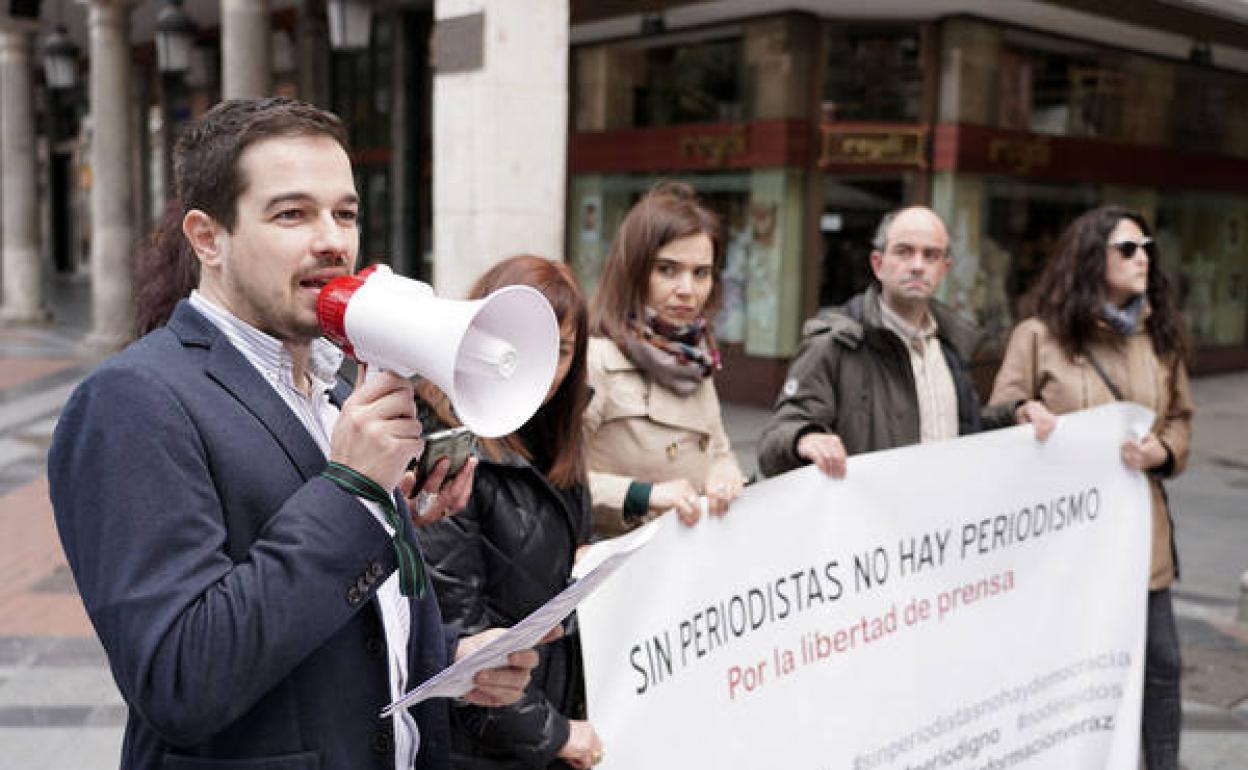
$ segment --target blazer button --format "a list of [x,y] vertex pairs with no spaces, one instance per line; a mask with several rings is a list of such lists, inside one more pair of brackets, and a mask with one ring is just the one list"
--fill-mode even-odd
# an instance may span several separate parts
[[375,580],[381,577],[385,571],[383,566],[378,561],[374,561],[369,564],[368,571],[368,575]]
[[373,737],[371,744],[374,752],[381,755],[386,755],[392,753],[394,748],[392,739],[390,735],[384,732],[377,732]]
[[359,589],[352,585],[347,592],[346,597],[347,601],[350,606],[357,606],[362,600],[362,595]]
[[376,636],[370,636],[366,641],[366,652],[372,657],[376,659],[384,658],[385,648],[384,644],[380,638]]

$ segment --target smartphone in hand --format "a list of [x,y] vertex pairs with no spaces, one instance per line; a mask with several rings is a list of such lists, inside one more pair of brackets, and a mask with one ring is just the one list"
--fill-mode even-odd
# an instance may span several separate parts
[[427,478],[432,472],[438,461],[445,456],[451,461],[446,477],[448,481],[458,473],[475,449],[476,437],[467,427],[457,427],[431,434],[425,437],[426,444],[424,451],[418,459],[413,462],[412,469],[416,471],[418,481]]

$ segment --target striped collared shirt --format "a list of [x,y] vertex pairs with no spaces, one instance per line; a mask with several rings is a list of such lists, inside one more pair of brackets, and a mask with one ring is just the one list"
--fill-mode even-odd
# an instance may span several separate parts
[[[307,393],[294,381],[294,362],[289,352],[280,341],[243,321],[196,290],[192,292],[189,301],[192,307],[216,326],[229,341],[273,388],[303,425],[327,458],[330,452],[330,436],[340,410],[329,400],[344,354],[322,337],[312,342],[308,375],[310,387]],[[397,573],[389,576],[376,592],[388,648],[390,694],[392,702],[405,693],[407,682],[407,651],[410,638],[410,606],[401,593]],[[405,708],[394,714],[395,764],[397,770],[407,770],[413,766],[421,738],[415,721]],[[360,500],[391,537],[395,533],[385,520],[385,515],[376,503]]]
[[880,303],[882,324],[900,339],[907,350],[914,377],[920,416],[920,439],[922,443],[958,437],[958,408],[956,388],[939,340],[937,324],[930,313],[926,314],[924,324],[919,328],[906,321],[881,299]]

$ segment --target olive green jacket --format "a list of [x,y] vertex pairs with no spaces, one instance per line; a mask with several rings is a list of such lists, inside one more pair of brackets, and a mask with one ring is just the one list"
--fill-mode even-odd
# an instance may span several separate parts
[[[878,288],[873,286],[842,307],[824,312],[804,324],[802,344],[776,401],[774,414],[759,440],[758,455],[760,469],[770,477],[808,463],[796,454],[796,442],[807,432],[836,433],[850,455],[914,444],[920,442],[920,416],[913,372],[904,343],[882,324]],[[935,300],[928,308],[937,325],[942,350],[954,381],[958,402],[959,433],[963,435],[1014,423],[1012,406],[981,409],[968,364],[983,337],[977,328]]]

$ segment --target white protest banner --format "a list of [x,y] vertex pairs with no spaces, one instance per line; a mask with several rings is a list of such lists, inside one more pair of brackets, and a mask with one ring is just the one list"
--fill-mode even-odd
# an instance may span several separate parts
[[1028,426],[850,458],[847,479],[833,481],[810,466],[750,487],[723,519],[707,519],[694,528],[666,526],[579,609],[591,721],[604,741],[606,770],[672,768],[783,768],[795,770],[912,770],[1036,768],[1135,770],[1137,765],[1150,529],[1149,496],[1145,478],[1121,463],[1119,445],[1151,425],[1151,413],[1135,405],[1118,403],[1063,417],[1049,441],[1039,444]]

